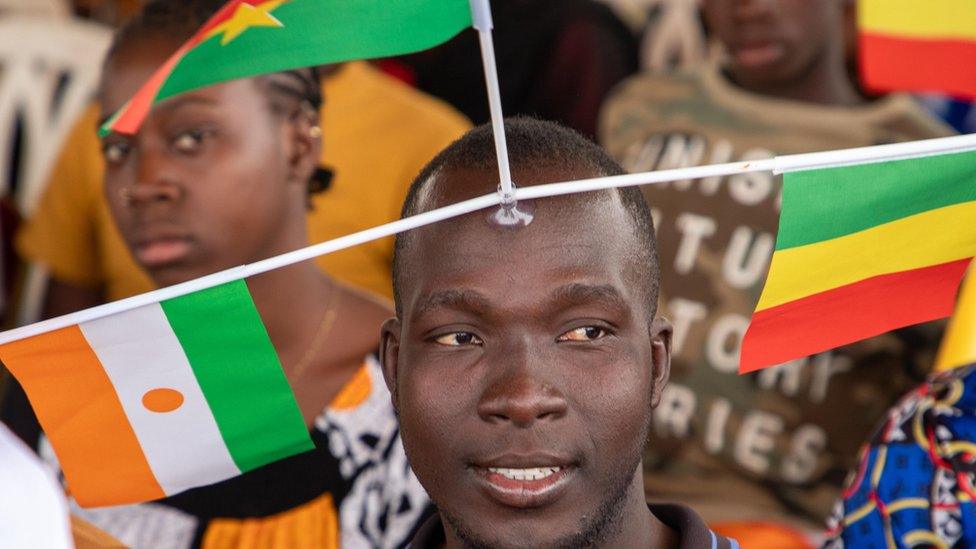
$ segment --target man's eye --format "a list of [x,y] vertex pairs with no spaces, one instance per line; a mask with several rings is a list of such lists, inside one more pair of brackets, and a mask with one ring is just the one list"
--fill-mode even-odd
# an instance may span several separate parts
[[129,144],[122,142],[117,142],[115,143],[106,143],[103,147],[103,155],[107,163],[112,164],[117,164],[124,161],[129,152]]
[[585,326],[565,332],[556,339],[559,341],[591,341],[603,338],[609,334],[607,330],[603,328],[595,326]]
[[482,343],[481,339],[477,336],[469,332],[455,332],[437,337],[435,341],[438,345],[451,346],[479,345]]

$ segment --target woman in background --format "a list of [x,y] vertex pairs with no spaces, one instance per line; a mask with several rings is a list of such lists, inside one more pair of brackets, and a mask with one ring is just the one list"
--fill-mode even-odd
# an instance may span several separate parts
[[[247,279],[247,284],[293,390],[317,448],[225,481],[146,504],[73,511],[131,546],[173,547],[298,546],[330,547],[347,546],[395,547],[406,541],[428,506],[426,496],[405,462],[393,409],[374,356],[381,322],[393,314],[383,302],[328,277],[310,261]],[[322,145],[318,114],[322,100],[317,71],[302,69],[219,84],[171,98],[155,107],[135,136],[112,134],[104,138],[105,192],[111,213],[132,255],[160,287],[307,246],[306,216],[310,195],[327,187],[318,164]],[[99,98],[106,118],[122,107],[138,88],[223,2],[211,0],[155,0],[118,34],[107,58]],[[41,456],[54,460],[41,439]]]

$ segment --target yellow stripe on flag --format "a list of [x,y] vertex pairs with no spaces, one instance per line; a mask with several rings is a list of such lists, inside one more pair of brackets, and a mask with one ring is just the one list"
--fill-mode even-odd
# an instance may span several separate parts
[[971,0],[858,0],[858,19],[862,32],[887,35],[896,37],[942,39],[951,38],[967,40],[976,40],[976,4]]
[[55,448],[70,490],[80,505],[97,506],[122,500],[140,499],[145,500],[158,499],[165,495],[152,472],[110,380],[78,326],[73,326],[0,346],[0,359],[22,384],[44,430]]
[[971,226],[976,216],[976,201],[931,210],[837,238],[775,252],[765,286],[756,310],[762,310],[879,275],[912,270],[976,256],[976,232],[961,229]]
[[950,321],[937,356],[935,367],[935,371],[944,371],[976,362],[976,266],[976,261],[970,267],[961,287],[955,311]]

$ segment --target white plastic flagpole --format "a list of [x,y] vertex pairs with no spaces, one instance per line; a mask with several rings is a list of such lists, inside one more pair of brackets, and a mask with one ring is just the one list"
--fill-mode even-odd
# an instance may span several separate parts
[[470,0],[473,25],[478,33],[488,96],[500,180],[499,191],[503,205],[512,205],[515,201],[514,187],[512,181],[504,127],[500,90],[498,80],[492,33],[493,24],[489,0]]
[[[782,156],[771,159],[682,168],[571,181],[525,187],[514,191],[515,198],[526,200],[605,189],[756,172],[783,172],[897,160],[940,154],[976,151],[976,134],[964,135],[919,141],[816,153]],[[0,345],[177,297],[276,269],[330,253],[500,204],[501,198],[499,192],[486,195],[447,206],[243,266],[233,268],[183,283],[0,333]]]

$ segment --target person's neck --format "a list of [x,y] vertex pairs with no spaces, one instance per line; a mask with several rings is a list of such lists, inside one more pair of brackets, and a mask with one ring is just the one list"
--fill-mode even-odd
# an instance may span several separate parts
[[829,106],[852,106],[865,102],[863,98],[850,80],[845,68],[842,54],[838,52],[828,51],[802,77],[792,81],[779,84],[759,85],[752,85],[748,82],[738,81],[733,74],[728,75],[735,85],[752,93],[787,100]]
[[613,533],[601,542],[598,546],[607,548],[620,547],[643,547],[657,549],[671,549],[679,546],[678,533],[659,520],[649,509],[645,497],[643,474],[643,467],[638,467],[623,507],[622,513],[618,520],[617,527],[613,529]]
[[335,300],[340,287],[310,261],[306,261],[259,275],[248,280],[248,285],[256,306],[260,312],[270,338],[277,349],[286,373],[305,352],[331,302]]

